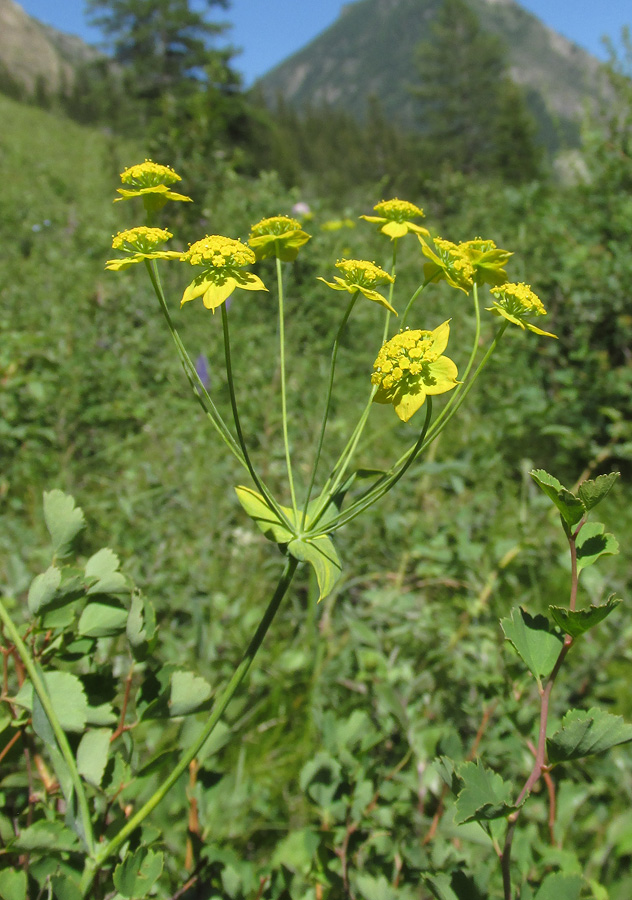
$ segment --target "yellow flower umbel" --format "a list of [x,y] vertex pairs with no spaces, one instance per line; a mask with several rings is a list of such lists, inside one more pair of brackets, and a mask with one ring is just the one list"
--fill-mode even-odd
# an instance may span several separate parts
[[507,279],[507,273],[503,267],[513,253],[508,251],[497,248],[493,241],[477,238],[469,241],[459,243],[458,249],[467,256],[474,270],[473,280],[478,285],[487,284],[496,286],[505,283]]
[[134,189],[119,188],[118,192],[122,197],[116,198],[114,202],[135,197],[142,197],[145,208],[149,214],[161,209],[168,200],[192,202],[190,197],[171,191],[168,186],[182,179],[172,168],[158,164],[150,160],[146,159],[143,163],[132,166],[122,172],[120,177],[124,184],[129,185]]
[[424,265],[424,278],[426,282],[436,282],[444,280],[453,287],[468,293],[472,286],[475,274],[475,270],[467,254],[456,244],[438,237],[433,238],[435,253],[420,236],[423,254],[431,261]]
[[374,211],[379,215],[373,216],[362,215],[360,218],[373,223],[379,224],[379,231],[393,239],[401,238],[410,232],[420,235],[429,236],[429,230],[409,220],[424,217],[423,210],[412,203],[395,198],[387,201],[382,201],[374,206]]
[[241,271],[242,268],[255,262],[255,253],[240,241],[218,235],[210,235],[191,245],[188,250],[181,255],[181,259],[193,265],[201,265],[205,267],[186,289],[181,300],[181,305],[202,295],[204,306],[208,309],[214,310],[224,302],[236,288],[252,291],[267,291],[260,278],[252,273]]
[[523,283],[506,283],[496,287],[491,288],[490,292],[494,296],[493,307],[486,308],[494,314],[503,317],[510,322],[517,325],[524,330],[525,328],[537,334],[557,338],[554,334],[544,331],[526,320],[535,316],[542,316],[547,314],[545,309],[539,297],[531,290],[530,286]]
[[424,403],[427,395],[436,395],[452,390],[457,384],[457,367],[451,359],[442,355],[449,339],[449,319],[432,331],[424,330],[406,330],[396,335],[383,345],[374,364],[372,383],[378,386],[373,402],[394,405],[396,413],[402,421],[407,422]]
[[285,216],[275,216],[262,220],[251,228],[251,232],[248,244],[254,250],[257,260],[262,260],[268,257],[276,257],[282,261],[294,261],[301,247],[306,244],[311,236],[302,230],[300,222],[293,218]]
[[397,315],[396,311],[387,300],[375,288],[381,285],[389,284],[394,282],[394,277],[389,274],[374,263],[368,261],[341,259],[334,265],[342,272],[344,277],[334,276],[336,283],[332,283],[319,276],[317,278],[335,290],[352,293],[359,292],[368,299],[378,303]]
[[177,259],[181,258],[181,253],[174,251],[166,251],[157,249],[174,235],[164,229],[142,226],[120,232],[113,237],[112,248],[132,254],[126,258],[107,261],[105,268],[109,270],[118,271],[148,259]]

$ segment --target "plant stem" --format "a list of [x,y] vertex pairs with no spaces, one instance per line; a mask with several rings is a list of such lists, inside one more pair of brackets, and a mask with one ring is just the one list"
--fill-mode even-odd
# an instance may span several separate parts
[[430,282],[425,280],[415,291],[409,300],[405,309],[401,322],[401,329],[403,330],[406,326],[408,315],[412,307],[412,305],[417,298],[423,291]]
[[281,260],[277,256],[276,264],[278,291],[279,323],[279,338],[281,382],[282,423],[287,471],[293,509],[296,517],[297,507],[291,462],[290,449],[288,434],[285,365],[284,334],[284,302],[282,268]]
[[228,317],[228,313],[226,309],[226,304],[222,304],[221,310],[224,341],[225,361],[229,393],[234,422],[239,444],[247,468],[257,488],[268,506],[290,531],[294,532],[294,529],[256,472],[250,458],[241,427],[234,386]]
[[77,800],[84,840],[90,857],[94,855],[95,847],[91,819],[87,799],[78,771],[73,753],[55,711],[46,686],[44,676],[39,667],[33,660],[14,623],[0,600],[0,617],[10,638],[17,650],[32,683],[33,689],[36,693],[50,725],[63,760],[67,766]]
[[145,260],[146,267],[168,327],[176,346],[183,368],[196,397],[218,432],[228,447],[241,464],[247,467],[243,454],[199,377],[198,373],[187,352],[171,317],[157,271],[156,261]]
[[331,403],[337,355],[339,345],[344,329],[352,311],[358,296],[359,291],[355,291],[351,298],[335,337],[332,350],[329,377],[325,407],[317,447],[302,515],[301,530],[304,526],[320,459]]
[[144,805],[130,818],[116,835],[86,864],[80,886],[82,897],[87,897],[98,869],[125,841],[129,836],[159,804],[197,755],[214,729],[247,672],[279,608],[280,604],[288,589],[299,562],[292,557],[288,557],[275,591],[263,616],[243,656],[226,687],[214,705],[212,713],[198,738],[182,757],[170,774]]

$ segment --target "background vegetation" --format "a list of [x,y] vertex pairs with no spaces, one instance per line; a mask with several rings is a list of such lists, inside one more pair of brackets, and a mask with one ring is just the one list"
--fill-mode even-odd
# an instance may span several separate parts
[[[435,232],[456,242],[480,235],[517,252],[511,273],[541,295],[559,341],[538,341],[513,329],[461,417],[371,519],[355,521],[339,542],[346,573],[337,593],[319,606],[306,572],[284,607],[247,687],[248,701],[238,699],[189,787],[183,781],[154,816],[165,829],[168,861],[157,895],[193,898],[426,898],[419,870],[453,871],[476,870],[462,897],[499,897],[497,862],[474,825],[456,828],[434,759],[444,751],[459,759],[478,754],[519,781],[531,765],[525,740],[535,727],[528,684],[504,644],[497,620],[518,604],[536,613],[564,595],[567,575],[557,528],[526,472],[541,465],[570,486],[583,475],[620,469],[623,481],[604,506],[607,525],[620,537],[624,553],[584,579],[584,603],[629,593],[630,478],[632,453],[632,313],[628,291],[632,280],[632,93],[624,62],[612,69],[613,99],[601,117],[587,120],[583,135],[581,176],[561,186],[537,150],[521,178],[498,161],[465,171],[456,158],[440,168],[426,161],[419,138],[393,131],[376,104],[365,123],[320,111],[269,110],[240,90],[226,59],[210,55],[205,79],[192,82],[174,104],[170,87],[153,97],[140,134],[134,127],[143,98],[129,93],[134,69],[111,70],[90,88],[103,102],[74,110],[87,124],[1,96],[0,193],[0,567],[3,596],[18,609],[34,574],[48,564],[41,492],[56,486],[74,495],[89,517],[82,558],[107,543],[156,607],[160,628],[154,665],[185,664],[219,687],[234,664],[278,575],[279,555],[256,536],[231,492],[238,475],[199,415],[148,286],[137,273],[103,273],[113,233],[129,224],[129,211],[111,203],[120,170],[148,155],[175,166],[196,203],[168,220],[184,242],[215,232],[245,238],[251,223],[304,202],[311,208],[309,253],[298,261],[287,290],[292,439],[300,478],[314,438],[330,343],[340,315],[318,281],[343,254],[388,264],[382,239],[356,217],[396,189],[423,206]],[[544,871],[583,872],[585,898],[627,900],[632,889],[632,754],[625,746],[568,773],[560,791],[554,841],[547,832],[545,797],[533,803],[514,855],[535,885]],[[236,298],[230,310],[239,391],[263,476],[273,484],[284,468],[277,439],[281,413],[268,401],[278,376],[273,301],[259,294]],[[585,643],[555,690],[562,710],[569,694],[578,707],[601,704],[631,720],[629,681],[632,627],[625,611]],[[341,351],[335,409],[341,437],[355,412],[347,397],[364,396],[378,338],[376,309],[363,309],[352,323]],[[192,358],[203,357],[221,402],[219,322],[193,303],[175,314]],[[406,429],[387,410],[377,409],[363,455],[374,466],[390,460]],[[27,786],[19,774],[23,751],[17,746],[3,760],[1,835],[12,828],[10,810]],[[144,725],[148,756],[156,757],[175,732],[185,746],[194,721]],[[419,327],[435,327],[461,300],[439,288],[427,302]],[[105,641],[93,664],[104,679],[117,649]],[[402,272],[421,259],[413,241],[402,243]],[[175,266],[168,286],[176,299],[184,278]],[[159,777],[163,762],[147,770],[148,786]]]

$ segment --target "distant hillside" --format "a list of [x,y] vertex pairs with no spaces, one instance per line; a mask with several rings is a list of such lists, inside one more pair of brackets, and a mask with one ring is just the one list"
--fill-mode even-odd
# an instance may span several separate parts
[[75,67],[79,64],[95,58],[101,54],[77,37],[60,32],[28,16],[21,6],[13,0],[0,0],[0,71],[4,81],[9,81],[28,95],[40,89],[51,95],[68,91],[74,82]]
[[[419,108],[409,91],[416,78],[414,58],[417,45],[428,36],[430,26],[442,0],[358,0],[344,7],[337,21],[302,49],[267,73],[259,83],[270,102],[279,96],[299,107],[310,105],[332,105],[363,115],[370,95],[378,98],[388,116],[410,126],[422,127]],[[562,136],[575,131],[586,102],[597,95],[599,61],[548,27],[513,0],[468,0],[486,30],[499,36],[506,47],[511,77],[526,88],[531,107],[545,132],[553,130]]]

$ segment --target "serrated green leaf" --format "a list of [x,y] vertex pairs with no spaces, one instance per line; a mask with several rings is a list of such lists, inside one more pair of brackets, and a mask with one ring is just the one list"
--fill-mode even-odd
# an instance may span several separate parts
[[596,562],[602,555],[614,555],[618,553],[618,542],[612,533],[604,533],[605,526],[601,523],[589,522],[583,525],[576,538],[577,568],[579,572]]
[[[68,672],[52,671],[44,674],[44,682],[56,716],[62,729],[66,731],[82,733],[85,727],[88,704],[85,692],[82,684],[78,677]],[[25,681],[14,699],[15,703],[32,711],[34,715],[34,727],[36,726],[33,699],[33,689],[31,681]],[[43,740],[49,743],[50,739],[38,731]]]
[[81,739],[77,752],[77,769],[84,779],[96,787],[100,786],[108,758],[112,731],[108,729],[95,729],[85,732]]
[[583,502],[567,489],[554,477],[541,468],[530,473],[535,482],[556,506],[567,525],[571,527],[579,522],[585,511]]
[[551,672],[562,648],[562,639],[560,635],[551,631],[551,627],[547,618],[543,616],[532,617],[521,608],[512,610],[510,618],[503,618],[500,624],[507,639],[539,682],[542,677],[547,677]]
[[[287,543],[293,539],[294,535],[267,505],[259,493],[250,488],[238,485],[235,489],[239,501],[245,511],[268,539],[277,543]],[[293,520],[293,510],[284,507],[280,507],[290,524]]]
[[553,764],[569,761],[604,752],[614,746],[632,741],[632,725],[625,723],[622,717],[613,715],[597,708],[593,708],[586,712],[579,710],[571,710],[563,717],[561,729],[546,741],[549,761]]
[[554,620],[564,632],[575,638],[583,634],[604,620],[622,601],[612,595],[604,605],[592,605],[588,608],[579,610],[571,611],[565,608],[555,607],[548,607]]
[[292,540],[288,545],[288,552],[295,558],[303,562],[308,562],[314,569],[319,589],[319,601],[329,595],[335,586],[341,575],[341,564],[334,545],[329,536],[323,535],[316,538],[308,539],[304,538]]
[[28,594],[28,608],[32,615],[36,615],[54,600],[62,579],[62,575],[61,570],[54,566],[51,566],[43,573],[35,577],[30,586]]
[[536,894],[534,900],[579,900],[584,881],[581,875],[565,875],[559,872],[548,875],[544,880]]
[[122,607],[104,603],[92,602],[87,605],[81,615],[78,625],[78,633],[85,637],[100,638],[115,635],[123,632],[126,628],[128,616],[128,611]]
[[595,480],[588,480],[579,485],[578,494],[587,512],[595,507],[611,490],[620,474],[618,471],[613,473],[600,475]]
[[156,619],[153,604],[143,598],[139,591],[134,591],[126,627],[127,639],[136,652],[145,646],[148,650],[155,636],[156,630]]
[[273,868],[283,865],[292,872],[306,874],[312,866],[320,841],[319,833],[308,828],[291,830],[286,837],[276,846],[271,862]]
[[55,851],[71,851],[79,849],[76,835],[59,821],[50,821],[42,819],[23,830],[11,845],[17,849],[25,851],[40,850]]
[[58,556],[62,557],[68,554],[72,543],[77,534],[85,527],[85,519],[82,509],[76,506],[73,497],[56,489],[49,492],[45,492],[43,501],[45,522],[51,536],[54,552]]
[[3,869],[0,873],[0,897],[3,900],[26,900],[27,882],[27,877],[26,872],[22,869],[18,870],[12,869]]
[[119,571],[120,563],[118,556],[109,548],[102,548],[88,560],[85,566],[85,575],[90,584],[87,592],[89,595],[99,593],[118,593],[127,590],[127,582],[124,575]]
[[114,885],[121,895],[132,900],[141,900],[147,896],[152,886],[161,875],[163,866],[163,853],[155,852],[141,847],[134,853],[129,853],[121,863],[115,868],[113,877]]
[[177,670],[171,675],[171,689],[169,703],[170,716],[180,716],[187,715],[201,708],[210,699],[212,692],[211,686],[205,679],[189,671]]
[[511,785],[503,781],[502,777],[488,769],[480,761],[464,763],[458,770],[458,775],[464,785],[457,798],[455,821],[458,825],[470,821],[484,821],[506,816],[515,808],[510,801]]

